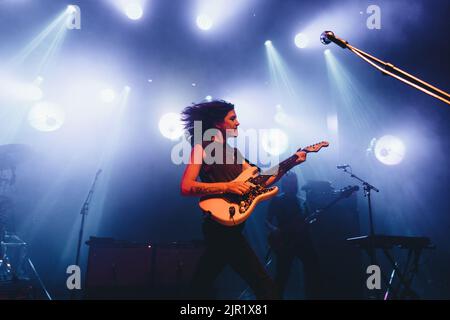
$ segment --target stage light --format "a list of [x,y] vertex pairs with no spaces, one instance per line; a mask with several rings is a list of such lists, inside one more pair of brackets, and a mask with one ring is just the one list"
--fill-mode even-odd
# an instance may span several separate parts
[[330,49],[325,49],[324,51],[324,55],[329,55],[331,53]]
[[67,14],[72,14],[76,12],[77,10],[75,6],[73,5],[68,5],[66,11]]
[[291,66],[287,65],[283,58],[278,52],[275,45],[268,39],[268,45],[266,40],[266,47],[265,47],[268,65],[270,73],[270,83],[274,90],[277,96],[277,100],[286,102],[287,100],[296,101],[300,98],[297,95],[297,90],[294,89],[294,78],[290,72]]
[[212,19],[209,16],[202,14],[198,16],[197,17],[196,22],[198,27],[203,30],[208,30],[212,27],[213,23]]
[[287,123],[288,121],[288,117],[286,113],[284,111],[281,105],[276,105],[276,112],[274,118],[275,122],[276,122],[281,125],[283,125]]
[[130,3],[132,4],[127,4],[125,8],[125,12],[128,17],[129,18],[133,20],[137,20],[141,18],[143,14],[143,10],[141,5],[136,3]]
[[45,102],[41,102],[32,107],[32,108],[28,114],[28,121],[31,126],[37,130],[41,131],[46,132],[54,131],[58,129],[63,125],[65,117],[64,112],[56,105],[51,103]]
[[266,40],[264,44],[266,45],[264,46],[270,47],[268,46],[272,46],[272,44],[271,40]]
[[33,81],[33,83],[34,85],[39,86],[43,83],[44,79],[43,77],[39,76]]
[[264,150],[268,153],[274,156],[280,155],[286,151],[288,146],[288,137],[285,132],[280,129],[271,129],[269,130],[265,130],[261,132],[261,144]]
[[402,162],[405,154],[405,146],[402,141],[398,138],[394,136],[390,135],[385,135],[376,141],[375,146],[375,155],[378,160],[382,163],[386,165],[396,165]]
[[257,0],[241,0],[237,1],[223,0],[197,0],[189,2],[192,3],[191,9],[192,11],[192,19],[196,20],[196,24],[198,28],[204,31],[214,32],[216,35],[223,31],[229,32],[234,28],[240,28],[240,24],[233,21],[235,19],[239,17],[240,13],[244,12],[245,8],[250,6],[252,2]]
[[100,98],[102,102],[109,103],[113,102],[115,99],[116,95],[114,91],[111,89],[107,88],[100,91]]
[[31,57],[33,57],[32,63],[33,69],[39,73],[43,73],[48,66],[52,59],[57,53],[60,48],[70,24],[68,21],[72,21],[72,16],[76,16],[76,12],[69,14],[69,11],[72,11],[72,6],[71,9],[65,9],[53,20],[36,36],[28,42],[28,44],[17,53],[8,63],[10,66],[17,67],[23,67],[24,62]]
[[212,96],[209,95],[205,97],[205,100],[209,102],[212,101]]
[[180,115],[176,113],[167,113],[160,118],[159,123],[159,128],[162,135],[167,138],[172,140],[176,140],[178,139],[183,135],[184,131],[183,126],[180,119]]
[[298,33],[295,37],[294,42],[295,40],[295,45],[299,48],[304,48],[308,46],[309,42],[309,38],[306,34],[302,33]]

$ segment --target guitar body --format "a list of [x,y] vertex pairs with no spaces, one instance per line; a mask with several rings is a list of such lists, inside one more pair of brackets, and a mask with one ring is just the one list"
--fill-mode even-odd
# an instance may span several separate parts
[[259,174],[257,168],[252,167],[242,172],[234,181],[248,182],[251,187],[250,191],[246,194],[241,196],[234,194],[215,195],[210,197],[204,197],[200,200],[199,205],[204,212],[208,214],[216,221],[227,226],[232,226],[241,224],[249,217],[258,203],[271,198],[275,196],[278,191],[278,187],[272,187],[266,188],[259,185],[255,185],[250,182],[252,178],[256,178]]

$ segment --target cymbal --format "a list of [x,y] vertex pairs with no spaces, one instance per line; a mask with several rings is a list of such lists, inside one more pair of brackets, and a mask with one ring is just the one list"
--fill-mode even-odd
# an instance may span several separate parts
[[10,169],[18,164],[23,162],[31,156],[31,152],[30,148],[26,145],[22,144],[9,144],[5,145],[0,145],[0,170],[5,169]]

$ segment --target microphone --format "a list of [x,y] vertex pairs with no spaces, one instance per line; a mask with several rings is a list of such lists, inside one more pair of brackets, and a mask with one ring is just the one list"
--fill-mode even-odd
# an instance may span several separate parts
[[337,169],[345,169],[351,166],[347,164],[342,164],[344,165],[337,165],[337,167],[336,165]]
[[320,41],[325,45],[327,45],[332,42],[333,42],[338,45],[342,48],[344,49],[348,47],[347,46],[348,42],[335,36],[335,34],[331,31],[325,31],[321,34],[320,39]]

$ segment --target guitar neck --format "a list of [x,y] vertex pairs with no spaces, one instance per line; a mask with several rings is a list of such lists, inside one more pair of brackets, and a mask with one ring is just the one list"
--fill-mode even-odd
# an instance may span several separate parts
[[[272,176],[276,174],[283,174],[293,168],[296,164],[295,162],[298,157],[294,154],[277,165],[269,169],[264,173],[256,177],[253,181],[254,183],[259,184],[263,184]],[[304,151],[307,152],[309,151]]]
[[[282,175],[291,169],[297,164],[296,161],[298,157],[297,157],[296,153],[290,157],[278,164],[278,165],[271,168],[262,174],[253,179],[253,183],[261,185],[265,183],[269,178],[275,175]],[[298,152],[302,151],[307,153],[312,152],[318,152],[321,148],[329,146],[329,142],[323,141],[310,146],[300,149],[296,150]]]

